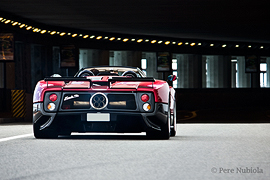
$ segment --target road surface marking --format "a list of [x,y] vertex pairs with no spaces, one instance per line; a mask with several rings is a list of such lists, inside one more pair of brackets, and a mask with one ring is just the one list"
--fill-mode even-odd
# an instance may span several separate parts
[[24,137],[33,136],[32,132],[31,134],[27,134],[15,136],[3,138],[0,139],[0,143],[1,142],[17,139],[24,138]]

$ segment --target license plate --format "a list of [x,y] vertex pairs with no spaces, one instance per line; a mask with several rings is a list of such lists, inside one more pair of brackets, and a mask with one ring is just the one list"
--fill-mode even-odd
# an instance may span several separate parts
[[110,114],[108,113],[87,113],[87,121],[92,122],[109,122],[110,120]]

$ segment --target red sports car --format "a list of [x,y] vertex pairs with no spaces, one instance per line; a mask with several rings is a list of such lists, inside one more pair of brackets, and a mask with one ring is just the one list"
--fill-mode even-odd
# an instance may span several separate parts
[[[138,68],[126,67],[108,67],[100,66],[98,67],[90,67],[81,69],[75,76],[66,78],[58,76],[53,76],[40,81],[37,84],[34,92],[33,103],[33,122],[34,136],[37,138],[55,138],[59,135],[69,135],[73,132],[101,132],[134,133],[145,132],[150,138],[167,139],[176,134],[176,107],[175,90],[165,81],[161,80],[157,80],[151,77],[146,77],[144,73]],[[175,75],[170,75],[167,80],[172,81],[176,79]]]

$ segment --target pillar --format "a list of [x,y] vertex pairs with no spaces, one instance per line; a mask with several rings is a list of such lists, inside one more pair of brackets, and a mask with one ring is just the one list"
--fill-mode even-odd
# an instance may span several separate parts
[[141,66],[141,62],[142,54],[140,51],[111,51],[114,53],[110,53],[110,65],[113,66],[124,66],[139,67]]
[[146,68],[147,76],[149,77],[153,77],[157,79],[162,79],[162,72],[157,72],[157,66],[156,62],[157,64],[156,53],[154,52],[146,52],[145,55],[145,57],[147,61],[147,70]]
[[245,70],[245,57],[243,56],[238,56],[237,59],[237,63],[238,67],[237,70],[237,74],[238,88],[250,88],[251,86],[251,73],[246,73]]
[[177,54],[176,57],[178,63],[177,67],[178,79],[177,78],[179,88],[198,88],[202,86],[202,81],[201,77],[202,69],[201,65],[202,63],[202,57],[201,55],[187,54]]
[[267,57],[266,60],[267,68],[266,72],[267,76],[267,83],[266,87],[270,87],[270,57]]
[[231,60],[230,56],[214,55],[209,55],[211,56],[207,56],[207,88],[227,88],[231,87],[231,69],[230,65]]
[[109,51],[98,50],[94,49],[80,49],[79,60],[79,69],[86,67],[95,66],[105,65],[109,65]]
[[4,75],[4,63],[2,62],[0,62],[0,88],[4,88],[4,80],[5,82]]

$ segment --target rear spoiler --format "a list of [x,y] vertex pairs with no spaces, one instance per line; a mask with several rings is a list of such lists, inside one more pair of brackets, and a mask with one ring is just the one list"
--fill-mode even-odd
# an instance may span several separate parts
[[87,79],[86,77],[51,77],[47,78],[43,78],[45,79],[43,80],[47,82],[47,87],[48,85],[48,81],[65,81],[63,82],[67,83],[71,81],[86,81],[90,82],[90,87],[92,87],[92,83],[91,79]]
[[155,79],[152,77],[135,78],[124,77],[113,77],[109,79],[108,78],[109,88],[111,88],[111,83],[118,81],[125,82],[152,82],[152,88],[153,86],[153,82],[155,82]]

